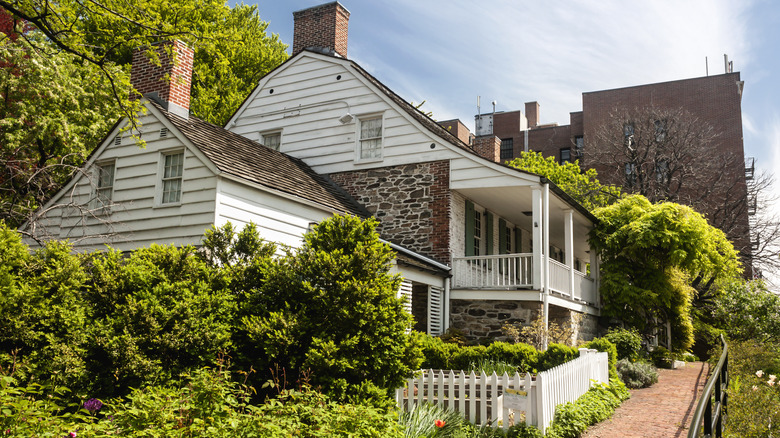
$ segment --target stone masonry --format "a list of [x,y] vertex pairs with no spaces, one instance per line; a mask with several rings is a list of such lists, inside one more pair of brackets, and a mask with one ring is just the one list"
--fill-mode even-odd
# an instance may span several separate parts
[[538,316],[541,310],[541,303],[504,300],[451,300],[450,327],[461,331],[470,340],[493,339],[505,339],[501,328],[505,323],[528,325]]
[[443,263],[450,264],[450,233],[449,226],[451,202],[451,194],[449,188],[449,161],[436,161],[364,170],[330,174],[330,178],[342,187],[379,220],[378,231],[385,239]]

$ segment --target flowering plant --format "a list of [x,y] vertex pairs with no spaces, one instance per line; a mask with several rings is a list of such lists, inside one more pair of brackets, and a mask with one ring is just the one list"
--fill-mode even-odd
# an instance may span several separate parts
[[84,408],[92,414],[94,415],[94,413],[102,408],[103,404],[101,401],[95,398],[91,398],[84,402]]
[[434,423],[437,428],[441,428],[445,426],[446,424],[446,422],[444,420],[438,419]]

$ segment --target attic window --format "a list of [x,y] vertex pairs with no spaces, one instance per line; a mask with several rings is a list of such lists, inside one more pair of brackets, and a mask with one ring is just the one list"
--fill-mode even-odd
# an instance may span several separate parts
[[159,137],[162,138],[166,138],[168,135],[168,128],[164,127],[160,129],[160,132]]
[[281,132],[271,132],[262,134],[262,144],[272,150],[279,151],[281,143]]
[[121,136],[117,135],[114,139],[114,145],[121,145],[122,141],[122,140]]
[[115,170],[115,162],[111,161],[98,164],[96,170],[96,197],[99,208],[108,207],[111,203],[113,190]]
[[382,159],[382,116],[360,119],[359,128],[359,133],[358,156],[360,160],[375,159]]
[[184,158],[183,152],[163,154],[162,167],[162,176],[161,181],[162,189],[161,204],[175,204],[181,202],[183,168]]

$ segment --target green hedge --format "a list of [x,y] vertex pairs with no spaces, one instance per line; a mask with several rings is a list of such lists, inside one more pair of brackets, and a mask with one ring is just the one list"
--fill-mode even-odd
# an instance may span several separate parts
[[568,402],[556,407],[555,415],[552,423],[546,431],[546,438],[572,438],[580,436],[589,426],[608,419],[622,402],[631,396],[622,381],[615,379],[611,379],[609,384],[596,384],[586,393],[573,403]]

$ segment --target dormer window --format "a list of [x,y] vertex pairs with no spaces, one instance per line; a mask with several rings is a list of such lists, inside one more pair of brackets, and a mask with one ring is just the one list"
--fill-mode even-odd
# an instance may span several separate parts
[[360,160],[382,159],[382,116],[377,116],[368,118],[361,118],[359,125],[359,133],[358,156]]

